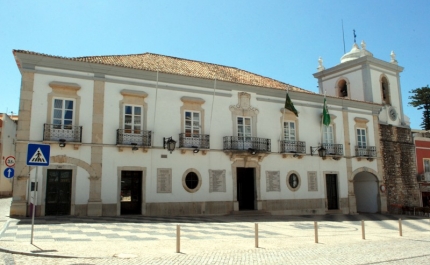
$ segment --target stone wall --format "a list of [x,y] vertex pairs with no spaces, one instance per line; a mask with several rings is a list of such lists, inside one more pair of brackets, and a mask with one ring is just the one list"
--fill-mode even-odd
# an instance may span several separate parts
[[380,125],[381,142],[383,166],[384,169],[383,176],[386,187],[388,210],[391,213],[400,213],[401,207],[404,206],[419,206],[419,187],[416,176],[415,149],[410,128],[402,128],[389,125]]

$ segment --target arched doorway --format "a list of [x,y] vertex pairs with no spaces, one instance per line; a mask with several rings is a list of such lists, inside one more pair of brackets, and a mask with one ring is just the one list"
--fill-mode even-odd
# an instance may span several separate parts
[[378,182],[376,177],[372,174],[368,172],[360,172],[355,175],[354,180],[354,191],[356,200],[357,212],[361,212],[372,213],[380,212],[378,200],[379,200],[378,191]]

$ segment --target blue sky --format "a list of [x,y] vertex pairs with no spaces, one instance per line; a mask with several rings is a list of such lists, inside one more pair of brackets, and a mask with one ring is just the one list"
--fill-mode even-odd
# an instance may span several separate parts
[[312,91],[317,93],[317,80],[312,76],[318,65],[318,56],[322,57],[326,68],[338,65],[344,52],[342,37],[342,20],[344,25],[346,52],[351,49],[353,42],[353,29],[356,29],[357,43],[365,40],[368,49],[377,58],[389,61],[392,49],[396,53],[399,64],[405,68],[401,76],[402,95],[405,114],[411,118],[411,128],[420,128],[422,112],[407,105],[410,90],[430,84],[430,23],[428,19],[430,12],[430,1],[383,1],[362,0],[358,1],[286,1],[223,0],[211,1],[200,0],[162,1],[114,1],[106,0],[78,1],[39,1],[0,0],[0,79],[2,87],[0,98],[0,112],[18,112],[21,77],[12,54],[12,49],[21,49],[67,57],[101,55],[131,54],[148,52],[201,61],[235,67],[266,76]]

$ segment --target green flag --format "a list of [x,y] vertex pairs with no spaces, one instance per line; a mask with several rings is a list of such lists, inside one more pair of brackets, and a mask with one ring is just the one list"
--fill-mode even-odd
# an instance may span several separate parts
[[331,122],[330,115],[328,111],[328,108],[326,103],[326,99],[324,96],[323,116],[323,124],[327,126],[329,126]]
[[293,104],[289,96],[288,92],[287,92],[285,104],[285,107],[284,108],[291,111],[292,112],[298,117],[298,113]]

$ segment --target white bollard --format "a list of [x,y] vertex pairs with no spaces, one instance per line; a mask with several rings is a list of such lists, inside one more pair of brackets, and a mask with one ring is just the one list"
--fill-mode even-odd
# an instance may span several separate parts
[[399,235],[402,236],[402,222],[400,217],[399,220]]
[[315,243],[318,243],[318,226],[317,221],[314,221],[314,225],[315,235]]
[[176,253],[180,253],[180,227],[181,226],[177,225],[176,230]]
[[365,237],[365,229],[364,220],[361,221],[362,229],[362,238],[364,241]]
[[258,223],[255,223],[255,248],[258,248]]

